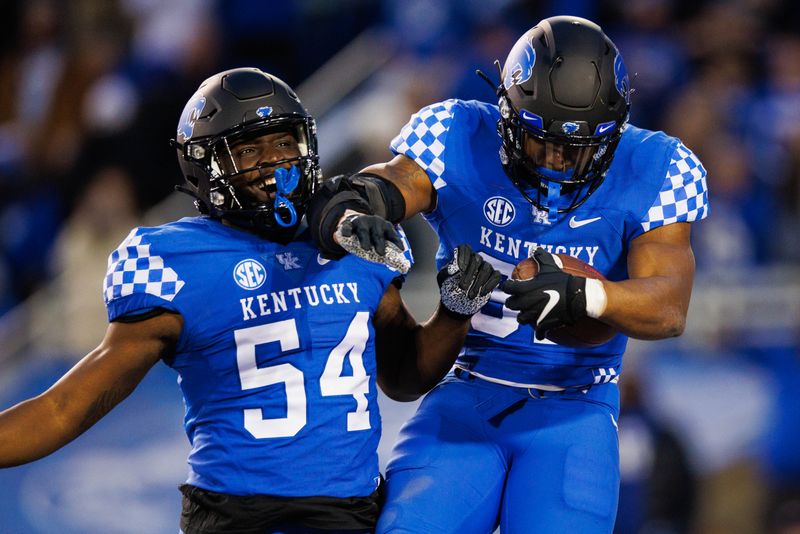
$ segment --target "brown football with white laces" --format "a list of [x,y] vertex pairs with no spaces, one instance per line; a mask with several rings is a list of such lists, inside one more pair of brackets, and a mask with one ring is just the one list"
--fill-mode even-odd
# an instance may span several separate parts
[[[618,333],[614,328],[596,319],[584,317],[572,325],[550,330],[545,338],[559,345],[574,347],[591,347],[603,344],[611,340]],[[563,271],[571,275],[602,280],[606,280],[603,274],[590,265],[574,257],[564,254],[553,254]],[[526,258],[517,264],[512,272],[511,278],[515,280],[527,280],[535,277],[538,273],[539,267],[537,262],[532,258]]]

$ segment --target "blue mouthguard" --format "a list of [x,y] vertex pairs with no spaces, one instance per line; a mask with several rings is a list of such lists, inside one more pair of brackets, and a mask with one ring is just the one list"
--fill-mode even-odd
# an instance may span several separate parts
[[[292,165],[289,171],[281,166],[274,170],[274,174],[276,189],[274,204],[274,216],[277,223],[283,227],[290,227],[296,224],[297,220],[297,213],[293,204],[288,197],[298,186],[300,178],[300,172],[297,166]],[[289,220],[285,221],[278,212],[281,207],[286,208],[289,213]]]

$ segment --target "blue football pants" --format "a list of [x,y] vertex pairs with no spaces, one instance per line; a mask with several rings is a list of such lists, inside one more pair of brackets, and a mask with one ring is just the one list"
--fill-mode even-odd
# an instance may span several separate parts
[[585,393],[575,390],[553,393],[499,385],[460,372],[460,378],[450,374],[423,400],[417,412],[403,427],[387,468],[387,498],[376,533],[470,533],[489,534],[499,525],[503,533],[612,533],[618,500],[619,470],[617,427],[619,395],[617,384],[596,385]]

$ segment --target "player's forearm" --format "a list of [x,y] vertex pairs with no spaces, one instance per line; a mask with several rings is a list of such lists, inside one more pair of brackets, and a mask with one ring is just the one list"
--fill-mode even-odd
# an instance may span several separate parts
[[39,396],[20,403],[0,413],[0,467],[10,467],[31,462],[48,455],[67,444],[80,434],[77,428],[62,425],[63,415],[59,409],[59,403],[47,392]]
[[[684,331],[689,301],[689,292],[685,289],[687,281],[683,280],[679,281],[668,277],[649,277],[615,282],[604,282],[607,299],[606,308],[600,319],[628,336],[639,339],[650,340],[679,336]],[[691,288],[691,279],[687,284]]]
[[[104,343],[85,357],[51,387],[41,395],[20,403],[0,413],[0,467],[8,467],[34,461],[52,453],[69,443],[88,429],[131,393],[147,372],[157,361],[158,351],[143,342],[124,350],[113,350],[115,334],[111,334]],[[138,329],[131,334],[140,334],[140,340],[145,338]]]
[[437,384],[452,367],[464,343],[470,322],[468,318],[457,318],[443,311],[443,307],[440,303],[436,310],[429,320],[417,332],[416,338],[417,352],[417,365],[420,370],[421,394],[427,392]]
[[408,323],[401,328],[391,330],[384,328],[377,339],[377,350],[379,357],[379,382],[384,393],[394,400],[405,402],[415,400],[435,386],[452,366],[463,344],[469,325],[468,319],[458,319],[441,312],[441,304],[428,321],[422,324]]
[[133,391],[135,383],[120,381],[102,388],[99,392],[91,392],[92,385],[87,382],[78,385],[84,385],[86,390],[73,389],[69,379],[70,375],[79,375],[82,371],[81,367],[76,367],[49,390],[38,396],[18,404],[0,414],[0,467],[9,467],[31,462],[51,454],[69,443],[86,431]]

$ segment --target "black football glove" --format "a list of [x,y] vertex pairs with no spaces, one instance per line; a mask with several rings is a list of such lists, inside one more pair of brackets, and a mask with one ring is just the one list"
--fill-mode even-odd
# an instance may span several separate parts
[[453,259],[440,270],[437,276],[437,281],[440,288],[441,303],[448,313],[458,318],[469,318],[480,310],[489,300],[492,292],[500,282],[501,274],[496,270],[478,254],[472,251],[469,245],[464,244],[457,247],[454,251]]
[[346,213],[335,232],[336,240],[343,249],[352,254],[372,262],[385,264],[405,274],[410,268],[410,262],[403,253],[404,244],[394,225],[382,217],[353,212]]
[[503,283],[502,290],[511,295],[504,304],[510,309],[519,311],[517,318],[519,323],[533,325],[537,339],[542,341],[550,330],[572,324],[587,315],[586,311],[585,278],[571,275],[561,270],[555,261],[553,255],[538,247],[533,256],[539,266],[538,274],[534,278],[527,280],[518,280],[508,279]]

